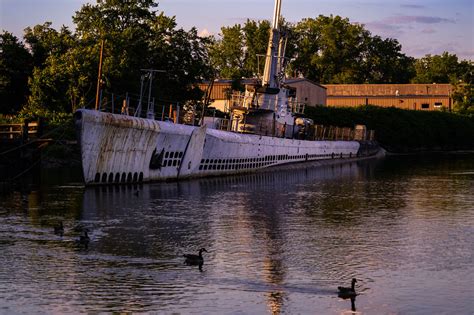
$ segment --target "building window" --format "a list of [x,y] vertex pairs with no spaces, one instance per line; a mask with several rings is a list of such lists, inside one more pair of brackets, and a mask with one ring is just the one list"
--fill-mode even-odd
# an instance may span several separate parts
[[434,107],[441,107],[443,105],[442,102],[435,102],[434,105]]
[[430,107],[428,103],[422,103],[421,106],[422,109],[429,109]]

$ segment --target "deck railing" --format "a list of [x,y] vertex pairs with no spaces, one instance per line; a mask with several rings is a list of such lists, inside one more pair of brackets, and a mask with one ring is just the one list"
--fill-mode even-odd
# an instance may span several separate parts
[[[291,138],[305,140],[319,140],[342,141],[350,141],[354,140],[365,141],[375,141],[375,130],[365,130],[365,126],[362,128],[357,128],[362,126],[357,124],[356,128],[343,127],[319,125],[299,126],[301,125],[287,125],[262,119],[254,124],[239,124],[240,129],[236,132],[283,138]],[[215,128],[221,130],[230,131],[232,127],[232,120],[223,118],[216,118]]]
[[[262,119],[254,124],[239,124],[239,130],[237,132],[284,138],[292,138],[308,140],[358,140],[362,141],[367,140],[371,141],[375,140],[375,130],[366,130],[365,127],[360,125],[355,128],[318,125],[312,125],[304,126],[296,125],[292,126]],[[194,117],[200,113],[187,113],[183,111],[183,107],[178,104],[160,103],[155,105],[156,112],[153,118],[157,120],[171,121],[175,123],[197,124]],[[238,94],[232,94],[226,105],[228,109],[238,107],[244,110],[251,109],[253,104],[251,96],[237,93]],[[212,127],[221,130],[231,131],[235,122],[228,119],[216,117]],[[290,99],[288,103],[288,111],[295,113],[302,114],[305,108],[305,104],[296,102],[296,100]],[[124,113],[122,107],[122,114],[134,113],[137,108],[130,107],[126,107],[127,111]],[[109,104],[104,104],[101,109],[106,111],[110,111]],[[143,107],[139,116],[146,117],[146,111]],[[275,101],[275,106],[278,99],[278,94],[269,100]],[[112,112],[118,112],[119,107],[112,107]]]
[[[268,97],[264,98],[264,94],[259,96],[257,104],[252,101],[254,100],[252,96],[238,93],[236,94],[232,94],[225,107],[230,110],[230,109],[237,108],[248,110],[249,109],[256,109],[262,107],[276,111],[280,110],[277,107],[279,103],[278,94]],[[303,114],[305,107],[305,103],[298,102],[296,99],[292,99],[288,99],[287,111],[292,113]],[[262,106],[264,102],[265,102],[265,106]]]

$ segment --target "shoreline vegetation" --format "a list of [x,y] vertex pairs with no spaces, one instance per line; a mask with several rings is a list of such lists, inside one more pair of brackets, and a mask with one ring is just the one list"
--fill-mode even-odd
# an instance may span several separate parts
[[346,127],[352,127],[356,124],[364,124],[369,129],[375,130],[375,140],[390,154],[404,153],[433,152],[466,151],[474,151],[474,117],[439,111],[423,111],[405,110],[391,107],[387,108],[372,106],[359,106],[354,108],[317,106],[317,107],[306,107],[306,115],[318,124]]

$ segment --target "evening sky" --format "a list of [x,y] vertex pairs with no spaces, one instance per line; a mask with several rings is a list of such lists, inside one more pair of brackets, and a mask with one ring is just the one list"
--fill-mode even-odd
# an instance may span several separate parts
[[[347,17],[354,23],[362,23],[374,35],[378,35],[384,38],[396,38],[402,45],[402,51],[409,56],[421,57],[427,54],[440,54],[445,51],[456,54],[460,59],[474,60],[474,0],[468,0],[352,0],[283,0],[282,14],[288,22],[297,22],[307,17],[316,18],[319,14],[328,15],[332,14]],[[197,27],[201,35],[210,34],[219,34],[220,27],[243,23],[248,19],[259,20],[272,18],[274,0],[160,0],[158,9],[168,16],[175,16],[179,26],[188,29],[193,26]],[[59,29],[62,24],[73,28],[72,16],[87,1],[83,0],[0,0],[0,29],[10,31],[20,38],[25,27],[51,21],[54,28]]]

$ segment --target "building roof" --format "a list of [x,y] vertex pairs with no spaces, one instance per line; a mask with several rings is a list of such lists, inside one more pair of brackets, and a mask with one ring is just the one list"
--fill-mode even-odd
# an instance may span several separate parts
[[[213,81],[213,86],[211,92],[210,98],[215,100],[222,99],[226,99],[226,95],[228,90],[231,86],[233,80],[229,79],[217,79]],[[324,86],[316,83],[315,82],[305,78],[290,78],[285,80],[285,84],[291,87],[291,84],[302,82],[307,82],[318,87],[322,89],[328,89]],[[239,80],[242,85],[251,85],[257,83],[257,79],[253,78],[247,78]],[[196,85],[202,90],[205,91],[209,85],[210,81],[204,81]]]
[[449,84],[326,84],[328,97],[337,97],[350,96],[354,97],[359,96],[427,96],[449,96],[452,92],[452,86]]
[[327,89],[326,86],[319,84],[309,79],[305,78],[289,78],[285,79],[285,81],[286,84],[291,84],[295,83],[304,82],[305,81],[322,88]]

